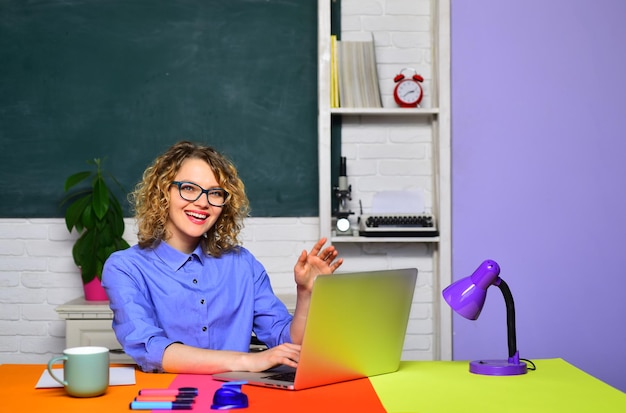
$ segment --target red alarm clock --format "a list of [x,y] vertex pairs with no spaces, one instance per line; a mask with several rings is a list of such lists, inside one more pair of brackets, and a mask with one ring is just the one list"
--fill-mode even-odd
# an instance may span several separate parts
[[[398,75],[395,76],[394,81],[396,84],[394,91],[394,98],[396,102],[400,107],[413,108],[417,107],[421,101],[423,96],[423,90],[421,84],[424,80],[413,68],[403,68]],[[414,75],[410,78],[406,78],[402,73],[406,70],[410,70],[414,72]]]

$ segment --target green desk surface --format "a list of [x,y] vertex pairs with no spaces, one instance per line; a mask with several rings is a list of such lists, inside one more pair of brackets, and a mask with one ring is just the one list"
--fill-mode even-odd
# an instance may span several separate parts
[[524,375],[503,377],[475,375],[469,372],[468,362],[441,362],[437,361],[411,362],[402,362],[398,372],[369,378],[383,405],[388,412],[398,413],[402,412],[441,413],[455,412],[464,413],[514,412],[553,413],[567,412],[604,413],[626,413],[626,394],[608,385],[561,359],[533,360],[537,369]]

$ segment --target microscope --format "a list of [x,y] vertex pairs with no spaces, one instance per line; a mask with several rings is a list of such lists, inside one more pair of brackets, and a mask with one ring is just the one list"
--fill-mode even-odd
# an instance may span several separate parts
[[336,219],[336,230],[338,235],[351,235],[351,225],[348,216],[354,213],[348,209],[347,201],[352,199],[351,196],[351,185],[348,185],[346,170],[346,157],[340,157],[340,165],[338,181],[338,186],[334,187],[334,193],[339,202],[338,208],[335,213]]

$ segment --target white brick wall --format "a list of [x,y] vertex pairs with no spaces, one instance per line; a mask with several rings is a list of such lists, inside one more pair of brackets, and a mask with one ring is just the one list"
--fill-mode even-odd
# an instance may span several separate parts
[[[346,156],[348,181],[352,188],[352,200],[347,203],[348,210],[370,212],[374,195],[383,190],[419,191],[423,196],[426,211],[433,212],[433,166],[432,129],[429,119],[410,117],[342,116],[342,156]],[[393,99],[394,77],[404,68],[411,67],[424,77],[424,96],[421,107],[432,107],[431,91],[433,72],[432,63],[431,0],[342,0],[341,40],[365,40],[374,39],[383,107],[397,108]],[[358,258],[354,261],[355,269],[415,267],[419,269],[418,281],[403,353],[405,359],[434,359],[433,343],[434,325],[433,320],[434,304],[433,275],[432,244],[341,244],[342,252]],[[355,227],[358,213],[349,218]]]
[[[417,191],[423,194],[427,211],[431,212],[433,207],[432,140],[432,131],[429,119],[412,117],[342,116],[342,156],[346,156],[348,181],[353,190],[353,200],[347,204],[350,210],[359,211],[362,204],[364,213],[370,212],[374,195],[381,190],[398,190]],[[380,87],[384,107],[397,107],[393,99],[394,77],[404,68],[409,67],[414,69],[425,78],[422,107],[431,107],[432,59],[433,54],[430,16],[432,0],[342,0],[342,40],[374,38]]]
[[[65,325],[54,309],[59,305],[83,295],[80,275],[71,258],[71,248],[75,235],[68,233],[62,219],[0,219],[0,363],[42,363],[61,352],[65,346]],[[427,246],[410,244],[372,245],[339,244],[338,248],[346,261],[341,271],[411,267],[419,267],[420,273],[405,349],[405,358],[418,359],[432,359],[432,289],[432,265]],[[294,293],[293,266],[300,252],[311,247],[318,237],[319,225],[317,218],[254,218],[247,221],[243,239],[244,245],[252,251],[268,270],[276,293],[285,294]],[[132,218],[127,220],[126,239],[132,243],[136,242]]]
[[395,84],[393,79],[399,72],[403,68],[409,67],[415,69],[425,80],[423,85],[425,94],[422,106],[427,107],[431,106],[430,96],[431,84],[433,76],[432,57],[433,51],[432,47],[431,0],[342,0],[342,40],[359,40],[370,39],[373,34],[376,50],[377,66],[384,107],[396,107],[392,93]]
[[[83,295],[80,276],[71,258],[71,248],[75,236],[68,233],[62,219],[0,219],[0,363],[42,363],[61,352],[65,345],[65,324],[58,317],[54,307]],[[378,120],[356,117],[344,119],[343,155],[348,157],[348,173],[354,196],[350,208],[358,211],[358,199],[362,200],[366,213],[374,193],[383,189],[423,189],[429,208],[431,204],[431,134],[427,122],[416,124],[415,118],[387,120],[383,126]],[[393,78],[401,68],[410,65],[426,78],[424,106],[430,106],[429,87],[431,77],[430,28],[429,24],[430,0],[343,0],[343,32],[374,32],[384,106],[392,106]],[[346,261],[341,271],[411,267],[417,267],[420,271],[405,346],[404,359],[433,359],[433,277],[432,244],[356,244],[342,243],[337,246]],[[292,268],[300,251],[311,247],[319,235],[318,218],[255,218],[247,220],[244,232],[244,243],[267,268],[276,293],[292,293],[294,289]],[[135,242],[133,220],[127,219],[126,238],[131,244]]]

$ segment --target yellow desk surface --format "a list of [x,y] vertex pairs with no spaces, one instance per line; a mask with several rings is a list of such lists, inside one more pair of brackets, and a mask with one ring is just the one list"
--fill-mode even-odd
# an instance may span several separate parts
[[399,372],[369,378],[387,412],[401,412],[446,413],[450,412],[469,413],[509,412],[592,413],[626,412],[626,394],[608,385],[561,359],[547,359],[545,360],[533,360],[537,369],[524,375],[501,377],[476,375],[469,372],[468,362],[402,362]]
[[[505,377],[481,376],[469,373],[467,362],[410,361],[402,362],[398,372],[350,382],[294,392],[275,389],[244,386],[243,390],[250,398],[250,407],[233,412],[320,412],[324,413],[341,412],[411,412],[436,413],[540,412],[561,413],[583,412],[626,413],[626,394],[596,379],[561,359],[534,360],[538,370],[529,372],[525,375]],[[192,411],[211,412],[210,405],[213,393],[221,384],[204,375],[153,374],[136,371],[136,384],[128,386],[111,386],[105,395],[96,398],[82,399],[67,397],[62,388],[34,389],[45,365],[36,365],[0,364],[0,412],[79,412],[86,413],[130,411],[128,405],[141,388],[161,388],[196,385],[203,396]]]

